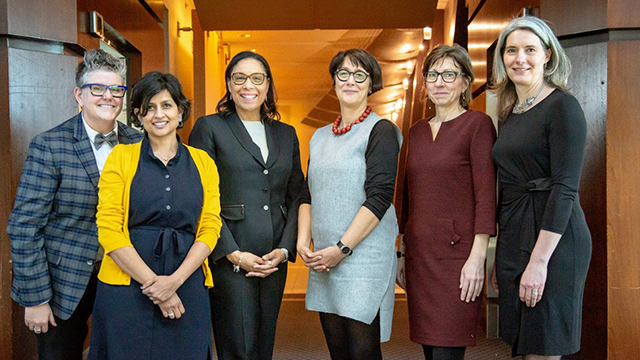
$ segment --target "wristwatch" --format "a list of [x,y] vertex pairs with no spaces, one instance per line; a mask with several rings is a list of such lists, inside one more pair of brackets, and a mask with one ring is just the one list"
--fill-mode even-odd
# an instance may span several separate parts
[[342,253],[343,254],[347,256],[351,256],[353,252],[351,248],[340,241],[335,245],[337,245]]

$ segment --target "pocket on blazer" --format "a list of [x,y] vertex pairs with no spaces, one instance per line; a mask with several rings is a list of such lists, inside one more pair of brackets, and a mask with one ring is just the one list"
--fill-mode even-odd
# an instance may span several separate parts
[[287,220],[288,214],[287,210],[287,206],[285,204],[281,204],[283,205],[280,205],[280,208],[282,213],[285,220]]
[[239,204],[237,205],[225,205],[221,206],[221,216],[226,220],[237,221],[245,219],[245,213],[244,204]]
[[437,219],[437,224],[435,238],[435,248],[438,259],[449,259],[453,260],[468,259],[469,252],[464,243],[460,241],[461,237],[457,233],[455,229],[455,224],[453,219]]

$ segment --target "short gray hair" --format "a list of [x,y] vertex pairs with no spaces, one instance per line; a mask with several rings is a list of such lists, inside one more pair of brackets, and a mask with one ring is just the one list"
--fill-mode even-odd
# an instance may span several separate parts
[[95,71],[109,71],[118,74],[124,81],[125,79],[126,69],[124,64],[117,58],[101,49],[92,49],[85,52],[83,60],[78,66],[76,72],[76,86],[79,88],[86,84],[87,78],[89,74]]

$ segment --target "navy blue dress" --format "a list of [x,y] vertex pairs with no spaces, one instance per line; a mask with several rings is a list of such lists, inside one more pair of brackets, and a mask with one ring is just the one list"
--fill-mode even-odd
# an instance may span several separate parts
[[[94,309],[89,359],[190,359],[212,359],[212,342],[208,291],[204,284],[204,272],[199,269],[176,291],[185,308],[185,312],[180,319],[164,318],[159,307],[140,291],[141,284],[132,279],[130,286],[110,285],[99,281]],[[142,143],[139,164],[131,186],[129,217],[129,230],[132,244],[147,265],[158,275],[170,275],[181,265],[193,243],[203,201],[203,190],[198,170],[187,148],[181,145],[177,154],[166,166],[154,156],[146,136]]]

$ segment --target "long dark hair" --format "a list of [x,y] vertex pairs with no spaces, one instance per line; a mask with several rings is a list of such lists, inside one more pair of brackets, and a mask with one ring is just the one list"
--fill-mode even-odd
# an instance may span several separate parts
[[261,119],[264,123],[273,120],[279,121],[281,117],[276,107],[277,95],[275,85],[272,77],[271,70],[265,58],[259,54],[249,51],[243,51],[234,56],[227,66],[225,73],[225,83],[226,93],[217,105],[216,111],[221,117],[225,118],[236,113],[236,107],[229,90],[229,83],[231,79],[231,75],[234,68],[240,61],[248,58],[257,60],[262,64],[265,70],[269,84],[265,100],[260,109]]

